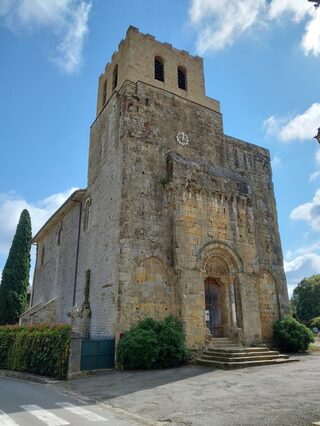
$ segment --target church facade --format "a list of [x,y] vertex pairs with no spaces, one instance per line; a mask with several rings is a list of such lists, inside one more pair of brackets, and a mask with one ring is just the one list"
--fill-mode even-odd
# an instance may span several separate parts
[[159,42],[153,36],[141,33],[134,27],[130,27],[99,80],[96,120],[91,127],[87,188],[75,192],[48,221],[32,240],[37,246],[37,256],[30,308],[21,316],[21,322],[70,322],[79,336],[94,338],[118,337],[144,317],[161,319],[171,314],[182,321],[190,349],[201,349],[208,337],[226,337],[246,345],[270,341],[272,334],[272,323],[288,312],[288,299],[273,187],[269,153],[266,149],[225,135],[219,102],[205,95],[202,59]]

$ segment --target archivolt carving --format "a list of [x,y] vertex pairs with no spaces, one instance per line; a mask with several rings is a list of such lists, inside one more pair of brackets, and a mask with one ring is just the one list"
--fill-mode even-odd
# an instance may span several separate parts
[[207,258],[204,267],[207,276],[208,275],[218,277],[227,275],[229,272],[229,267],[227,263],[222,257],[214,255],[214,256]]
[[207,272],[207,268],[214,269],[220,274],[218,275],[223,275],[227,273],[231,274],[235,274],[243,271],[243,267],[242,262],[239,256],[226,244],[221,242],[216,241],[206,244],[199,252],[197,258],[197,263],[196,265],[198,269],[204,271],[202,272]]

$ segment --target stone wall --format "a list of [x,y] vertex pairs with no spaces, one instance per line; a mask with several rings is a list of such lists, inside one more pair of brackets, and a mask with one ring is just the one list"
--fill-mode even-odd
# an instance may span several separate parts
[[33,306],[23,313],[19,320],[19,324],[22,325],[40,323],[48,323],[48,324],[57,322],[57,299],[54,299],[44,304],[40,303]]
[[[122,88],[121,142],[123,146],[123,198],[121,214],[118,334],[124,331],[146,313],[160,318],[169,313],[177,315],[184,323],[189,346],[196,348],[203,344],[207,331],[204,315],[204,279],[211,274],[200,261],[203,251],[207,248],[207,258],[218,255],[223,258],[230,258],[229,271],[220,277],[226,299],[237,298],[224,313],[226,320],[225,333],[231,336],[240,335],[243,342],[248,344],[270,339],[270,322],[288,309],[288,303],[272,183],[269,152],[264,149],[223,135],[222,116],[218,113],[141,82],[134,84],[127,82]],[[149,273],[139,265],[157,263],[152,266],[156,271],[160,264],[165,274],[150,273],[148,279],[143,278]],[[189,136],[189,145],[183,146],[177,143],[176,136],[179,131],[183,131]],[[276,278],[274,283],[260,278],[262,269]],[[267,303],[273,315],[268,316]],[[152,294],[156,295],[157,303],[156,307]],[[215,277],[220,275],[214,270]]]
[[[33,322],[54,321],[52,322],[71,322],[68,313],[73,305],[73,296],[75,281],[78,233],[81,205],[81,203],[74,201],[68,211],[60,217],[54,225],[48,227],[47,231],[42,233],[37,242],[37,256],[31,300],[31,308],[38,305],[42,312],[37,315],[33,315]],[[42,307],[47,305],[52,300],[58,300],[54,312],[55,318],[53,319],[52,308],[48,312]]]
[[123,165],[122,146],[119,139],[121,106],[123,101],[116,92],[91,127],[88,176],[88,185],[86,199],[90,201],[90,210],[87,230],[81,229],[79,264],[76,292],[76,302],[79,307],[84,303],[87,271],[90,271],[89,307],[91,312],[90,325],[90,337],[96,338],[103,337],[113,337],[115,332],[119,272],[118,267],[119,255],[120,209],[122,190],[122,181]]

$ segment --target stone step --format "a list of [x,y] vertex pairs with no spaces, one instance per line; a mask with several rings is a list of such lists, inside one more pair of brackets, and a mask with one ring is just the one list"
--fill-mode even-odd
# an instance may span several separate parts
[[295,359],[290,359],[288,355],[283,355],[276,351],[269,350],[267,346],[259,347],[240,347],[239,345],[236,347],[230,347],[228,346],[224,347],[209,345],[209,346],[198,360],[199,364],[213,367],[226,369],[243,368],[252,366],[282,364],[281,363],[296,361]]
[[232,353],[258,353],[265,352],[267,349],[264,347],[249,347],[251,348],[245,347],[238,347],[240,346],[232,347],[215,347],[210,345],[209,347],[208,345],[207,351],[223,352]]
[[228,348],[232,349],[235,348],[239,348],[239,344],[232,343],[226,344],[222,344],[222,343],[220,344],[211,344],[207,345],[207,347],[214,348],[223,348],[228,349]]
[[237,369],[249,367],[259,366],[263,366],[281,364],[285,363],[298,361],[297,359],[287,358],[283,358],[268,360],[245,361],[243,362],[226,362],[207,360],[201,358],[197,360],[199,364],[211,367],[219,368],[224,369]]
[[218,341],[216,342],[223,341],[231,341],[230,337],[211,337],[211,339],[209,340],[214,341]]
[[221,356],[231,358],[240,358],[250,356],[256,356],[275,355],[279,355],[279,351],[269,351],[267,350],[259,352],[245,352],[247,351],[237,352],[222,351],[214,350],[207,350],[203,352],[205,355],[212,356]]
[[203,354],[201,358],[202,359],[204,360],[224,362],[236,362],[240,363],[240,362],[265,360],[282,359],[288,359],[289,357],[290,356],[277,354],[275,355],[266,355],[260,356],[260,355],[240,357],[235,357],[215,356]]
[[235,342],[228,338],[214,338],[209,340],[210,344],[217,345],[224,344],[222,345],[231,344],[235,344]]

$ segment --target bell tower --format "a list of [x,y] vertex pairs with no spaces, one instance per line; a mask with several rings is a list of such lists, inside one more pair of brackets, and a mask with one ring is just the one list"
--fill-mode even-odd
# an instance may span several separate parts
[[[96,119],[91,127],[87,194],[90,199],[91,231],[87,233],[87,269],[91,269],[92,284],[91,297],[97,308],[91,305],[91,334],[97,329],[106,328],[117,337],[146,316],[161,319],[171,314],[183,321],[188,344],[192,349],[201,347],[209,333],[231,338],[249,344],[270,339],[272,332],[272,322],[288,310],[288,301],[271,175],[270,157],[268,150],[225,135],[219,102],[206,96],[202,58],[176,49],[169,44],[159,42],[152,35],[140,33],[136,27],[130,27],[99,79]],[[208,305],[221,309],[214,324],[208,323],[204,314]],[[211,303],[214,297],[218,304]]]
[[154,86],[160,89],[165,90],[185,99],[210,108],[218,112],[220,109],[219,102],[205,96],[205,87],[203,69],[203,59],[198,56],[192,56],[186,51],[173,48],[171,44],[158,42],[153,35],[140,33],[137,28],[130,26],[126,34],[126,38],[119,43],[118,51],[113,53],[111,60],[106,66],[103,74],[100,75],[99,82],[97,105],[97,114],[99,114],[114,92],[120,88],[125,81],[137,82],[140,81]]

